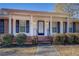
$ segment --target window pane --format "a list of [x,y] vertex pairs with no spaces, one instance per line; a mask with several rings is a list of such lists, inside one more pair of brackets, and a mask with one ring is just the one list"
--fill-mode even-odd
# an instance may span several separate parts
[[57,32],[57,22],[53,22],[52,25],[52,30],[53,34],[55,32]]
[[69,28],[69,32],[73,32],[73,29],[71,28]]
[[53,27],[52,30],[54,32],[56,32],[56,27]]
[[20,32],[25,32],[25,26],[20,26]]
[[29,20],[27,20],[26,23],[26,32],[29,33]]
[[69,32],[73,32],[73,23],[70,23],[69,28]]
[[25,32],[25,22],[26,24],[25,20],[20,20],[20,32]]

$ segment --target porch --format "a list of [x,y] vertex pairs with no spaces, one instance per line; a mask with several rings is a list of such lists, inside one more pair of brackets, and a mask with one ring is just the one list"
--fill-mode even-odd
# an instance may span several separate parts
[[74,22],[60,21],[54,21],[50,22],[52,21],[40,20],[35,21],[29,20],[21,20],[23,21],[19,20],[14,20],[14,22],[12,18],[4,17],[2,18],[0,18],[0,34],[8,33],[16,35],[18,33],[24,33],[28,35],[29,36],[50,36],[57,33],[79,33],[79,29],[78,25],[79,27],[79,22],[77,21],[78,22]]

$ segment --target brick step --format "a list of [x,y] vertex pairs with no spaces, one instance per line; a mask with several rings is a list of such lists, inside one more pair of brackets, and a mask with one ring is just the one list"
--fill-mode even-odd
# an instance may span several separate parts
[[46,36],[38,36],[38,41],[44,41],[42,42],[46,41],[49,41],[50,39]]

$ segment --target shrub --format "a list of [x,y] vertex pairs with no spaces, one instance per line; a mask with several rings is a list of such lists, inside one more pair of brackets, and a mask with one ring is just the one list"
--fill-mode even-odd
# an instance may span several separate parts
[[13,35],[9,34],[5,34],[3,37],[2,45],[3,44],[5,46],[10,46],[12,43]]
[[74,34],[66,34],[67,37],[66,38],[64,42],[67,44],[74,44]]
[[65,37],[66,36],[62,34],[58,34],[53,38],[55,38],[54,42],[57,44],[64,44]]
[[54,43],[57,44],[79,44],[79,34],[75,33],[70,33],[66,34],[58,34],[54,36]]
[[23,45],[25,42],[27,36],[24,34],[17,34],[16,37],[16,41],[17,45]]
[[0,34],[0,46],[2,43],[2,36]]
[[79,38],[78,34],[75,34],[74,43],[75,44],[79,44]]

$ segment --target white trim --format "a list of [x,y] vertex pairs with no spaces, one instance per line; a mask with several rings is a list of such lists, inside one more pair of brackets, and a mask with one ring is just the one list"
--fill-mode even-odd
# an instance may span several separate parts
[[60,21],[60,33],[63,33],[63,21]]
[[[20,20],[19,21],[22,19],[13,19],[13,33],[14,35],[19,34],[17,33],[16,32],[16,20]],[[23,20],[25,21],[25,31],[24,32],[20,32],[20,23],[19,26],[19,33],[24,33],[24,34],[29,35],[30,35],[30,28],[28,33],[27,34],[26,29],[26,21],[28,20]],[[29,21],[29,28],[30,26],[30,20],[27,21]]]
[[67,19],[67,33],[69,33],[69,27],[70,23],[69,25],[69,19]]
[[13,34],[16,35],[16,19],[13,19]]
[[50,35],[52,35],[52,16],[50,16]]
[[30,25],[30,36],[33,36],[33,29],[34,31],[33,26],[33,16],[31,14]]
[[[59,33],[57,32],[58,30],[57,26],[58,28],[57,22],[52,22],[52,29],[52,33]],[[54,29],[53,28],[56,28],[55,31],[53,31]]]
[[26,21],[28,20],[25,20],[25,33],[27,33],[26,30]]
[[9,34],[11,34],[11,15],[9,15]]
[[49,20],[45,20],[44,23],[44,29],[45,27],[44,31],[45,30],[44,34],[46,35],[44,36],[48,36],[48,32],[49,26]]
[[[26,24],[26,20],[19,20],[19,33],[26,33]],[[24,32],[20,32],[20,25],[21,27],[20,23],[21,21],[25,21],[24,24],[25,22],[24,26],[25,30]]]

